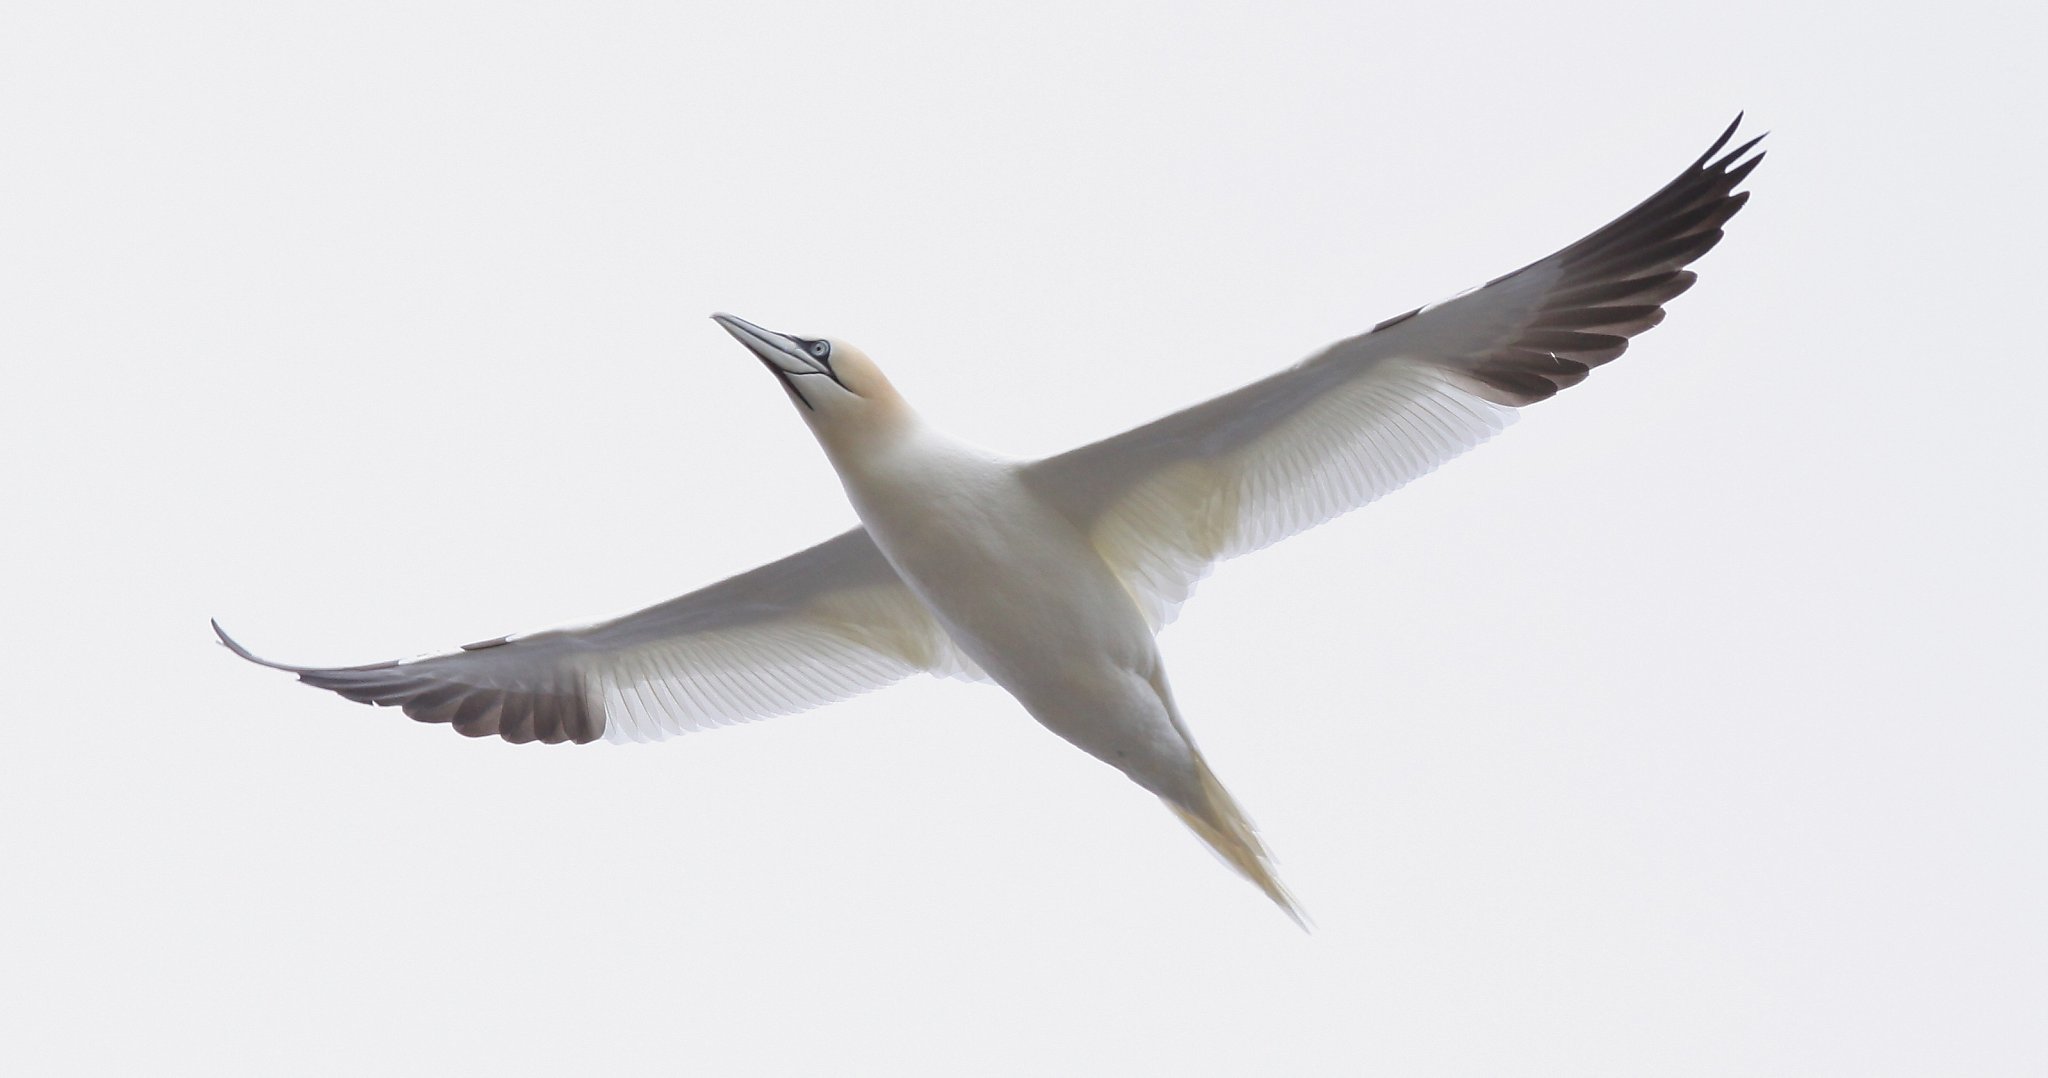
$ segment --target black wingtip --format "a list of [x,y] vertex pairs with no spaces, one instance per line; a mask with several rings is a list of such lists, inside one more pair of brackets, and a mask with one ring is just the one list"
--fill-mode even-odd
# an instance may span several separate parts
[[[1765,158],[1768,154],[1762,152],[1725,171],[1726,182],[1730,187],[1740,184]],[[1748,192],[1742,192],[1745,196]]]
[[1739,111],[1735,118],[1705,152],[1694,162],[1692,169],[1698,169],[1703,167],[1711,160],[1728,144],[1741,124],[1745,114]]
[[264,659],[255,655],[227,634],[216,618],[208,620],[220,643],[240,658],[258,665],[291,672],[298,672],[297,668]]
[[1769,132],[1766,132],[1748,140],[1739,146],[1723,155],[1710,168],[1715,171],[1727,171],[1729,167],[1762,142]]

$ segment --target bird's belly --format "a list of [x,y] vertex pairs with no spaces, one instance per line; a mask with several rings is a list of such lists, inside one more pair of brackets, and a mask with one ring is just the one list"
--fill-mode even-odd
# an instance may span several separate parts
[[1156,655],[1150,632],[1133,600],[1097,552],[1065,518],[1017,488],[924,493],[904,512],[861,513],[885,555],[966,653],[1028,705],[1033,683],[1104,666],[1148,673]]
[[1200,797],[1193,753],[1158,686],[1164,684],[1156,644],[1136,602],[1087,539],[1065,518],[1004,476],[974,484],[928,485],[888,500],[857,496],[856,507],[880,549],[961,649],[1048,729],[1178,805]]

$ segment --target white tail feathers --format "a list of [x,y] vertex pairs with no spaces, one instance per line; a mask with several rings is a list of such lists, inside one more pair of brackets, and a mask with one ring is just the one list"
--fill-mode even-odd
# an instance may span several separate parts
[[1169,808],[1227,864],[1257,886],[1304,931],[1310,931],[1311,926],[1306,914],[1275,874],[1273,861],[1252,824],[1211,771],[1200,755],[1196,753],[1195,764],[1199,777],[1203,804],[1194,808],[1167,802]]

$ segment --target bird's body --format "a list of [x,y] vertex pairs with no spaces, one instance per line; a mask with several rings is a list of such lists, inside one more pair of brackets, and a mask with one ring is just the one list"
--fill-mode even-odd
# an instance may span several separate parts
[[[958,649],[1050,731],[1115,768],[1160,798],[1295,917],[1301,913],[1271,871],[1268,855],[1240,811],[1208,770],[1174,705],[1155,637],[1134,598],[1076,522],[1029,483],[1029,463],[1002,458],[939,431],[911,408],[883,378],[866,378],[861,395],[872,413],[856,423],[833,423],[830,409],[804,409],[871,541]],[[743,342],[768,332],[721,314]],[[837,341],[833,354],[866,367],[865,356]]]
[[[1161,669],[1155,639],[1129,594],[1075,525],[1028,488],[1013,463],[990,457],[918,423],[905,442],[865,462],[840,464],[844,486],[870,537],[959,648],[1048,728],[1123,771],[1160,796],[1187,794],[1188,754],[1147,684]],[[1145,705],[1133,715],[1132,684],[1144,686]]]
[[909,405],[864,352],[844,342],[779,334],[723,314],[714,317],[777,376],[837,471],[862,527],[676,600],[608,621],[487,641],[444,654],[356,667],[318,668],[266,663],[220,633],[236,653],[363,702],[399,706],[414,717],[512,741],[640,740],[813,707],[925,671],[997,682],[1045,727],[1156,794],[1221,856],[1299,920],[1258,836],[1202,758],[1173,699],[1155,637],[1214,563],[1259,548],[1374,500],[1501,430],[1518,409],[1576,383],[1663,317],[1662,305],[1694,283],[1683,267],[1712,247],[1747,196],[1732,190],[1760,159],[1750,142],[1716,160],[1734,125],[1703,157],[1649,200],[1575,244],[1478,289],[1391,319],[1262,381],[1096,444],[1040,461],[1008,461],[940,433]]

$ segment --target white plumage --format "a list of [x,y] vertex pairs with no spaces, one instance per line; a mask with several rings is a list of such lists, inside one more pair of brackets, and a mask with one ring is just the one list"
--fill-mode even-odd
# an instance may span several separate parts
[[1462,295],[1401,315],[1259,382],[1106,440],[1038,462],[1006,461],[946,436],[911,409],[867,356],[846,342],[778,334],[722,314],[716,319],[776,374],[837,470],[864,526],[684,597],[608,621],[505,638],[415,659],[332,669],[261,661],[221,632],[234,652],[355,700],[400,707],[414,718],[518,742],[640,741],[807,709],[924,673],[997,681],[1043,724],[1160,797],[1226,860],[1299,920],[1257,834],[1204,762],[1174,702],[1154,639],[1215,563],[1271,544],[1373,501],[1503,430],[1521,408],[1576,383],[1663,317],[1662,305],[1694,283],[1685,267],[1713,246],[1747,196],[1733,190],[1761,159],[1753,140],[1723,155],[1735,124],[1696,162],[1643,204],[1570,247]]

